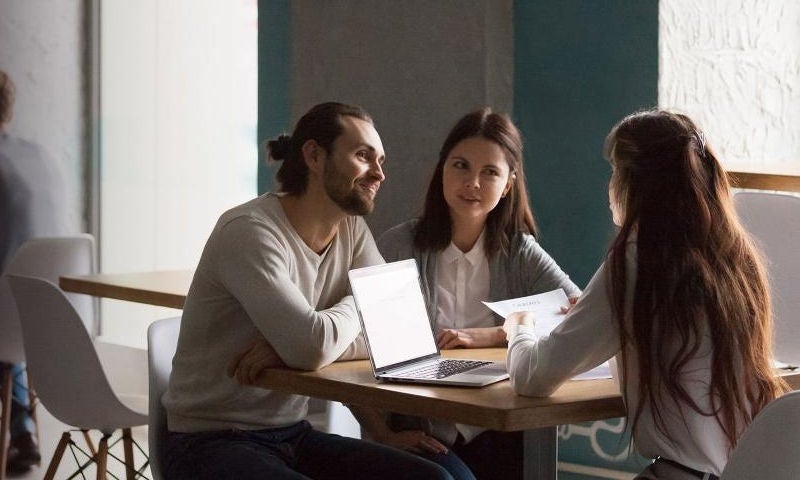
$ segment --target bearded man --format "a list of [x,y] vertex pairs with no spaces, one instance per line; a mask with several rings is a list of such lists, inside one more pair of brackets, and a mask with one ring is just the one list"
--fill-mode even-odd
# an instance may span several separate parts
[[385,156],[381,140],[368,113],[358,107],[331,102],[315,106],[299,120],[291,136],[283,135],[268,143],[270,158],[283,162],[277,173],[278,193],[268,193],[222,214],[206,244],[185,303],[180,334],[169,387],[162,401],[167,411],[169,433],[164,457],[168,479],[271,479],[420,478],[443,479],[452,478],[437,465],[401,451],[371,443],[316,431],[307,423],[308,398],[249,385],[263,367],[282,364],[296,369],[315,370],[337,360],[367,357],[352,296],[347,295],[347,270],[384,262],[362,216],[373,211],[375,196],[384,177],[382,166]]

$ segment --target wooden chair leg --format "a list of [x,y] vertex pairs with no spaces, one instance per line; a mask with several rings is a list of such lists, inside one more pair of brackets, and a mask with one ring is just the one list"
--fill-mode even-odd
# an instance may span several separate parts
[[0,480],[5,479],[5,472],[6,472],[8,448],[10,441],[10,423],[13,380],[12,370],[10,367],[3,369],[1,394],[0,401],[2,401],[2,411],[0,419]]
[[97,454],[97,450],[91,437],[88,430],[81,430],[82,434],[92,456],[94,458]]
[[126,480],[135,480],[136,474],[133,452],[133,442],[131,428],[125,428],[123,431],[123,441],[126,476]]
[[52,480],[56,473],[62,457],[66,448],[71,440],[70,433],[68,432],[64,432],[57,446],[44,478],[44,480]]
[[108,451],[108,436],[104,434],[101,439],[99,445],[98,451],[96,457],[97,476],[96,477],[97,480],[106,480],[107,461]]

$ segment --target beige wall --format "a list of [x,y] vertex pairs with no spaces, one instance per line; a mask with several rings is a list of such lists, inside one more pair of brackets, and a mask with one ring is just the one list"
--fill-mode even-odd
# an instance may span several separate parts
[[486,105],[501,111],[510,111],[512,103],[513,51],[512,0],[464,0],[439,1],[417,0],[352,0],[344,3],[298,0],[291,2],[291,114],[293,122],[313,105],[322,101],[335,100],[358,104],[366,108],[373,116],[387,152],[386,179],[380,191],[376,211],[367,218],[376,236],[392,225],[418,214],[441,145],[448,131],[459,117],[471,110]]

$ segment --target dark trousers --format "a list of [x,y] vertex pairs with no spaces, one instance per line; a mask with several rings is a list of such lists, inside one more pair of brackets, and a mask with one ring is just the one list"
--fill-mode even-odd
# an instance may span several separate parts
[[287,427],[252,431],[232,430],[213,432],[183,433],[170,432],[165,443],[165,474],[172,480],[218,480],[315,479],[319,480],[358,479],[408,479],[453,480],[446,470],[437,464],[406,452],[373,443],[313,430],[308,422],[303,421]]
[[422,454],[420,455],[443,466],[455,479],[462,480],[476,479],[481,480],[517,480],[523,478],[523,432],[510,432],[486,431],[475,437],[471,442],[464,444],[461,435],[450,449],[447,454]]
[[511,432],[485,431],[466,444],[461,444],[457,441],[453,448],[455,452],[470,468],[478,480],[511,480],[522,479],[523,473],[523,432]]

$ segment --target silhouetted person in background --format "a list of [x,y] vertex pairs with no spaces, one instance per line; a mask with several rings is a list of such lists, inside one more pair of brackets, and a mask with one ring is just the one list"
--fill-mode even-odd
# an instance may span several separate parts
[[[68,233],[67,189],[63,174],[57,162],[38,145],[7,133],[6,128],[12,118],[15,96],[14,84],[6,73],[0,69],[0,272],[4,272],[7,264],[21,245],[30,238],[63,235]],[[31,415],[24,363],[14,364],[0,363],[0,372],[10,368],[14,374],[7,473],[23,473],[40,464],[41,458],[34,436],[35,429]]]

